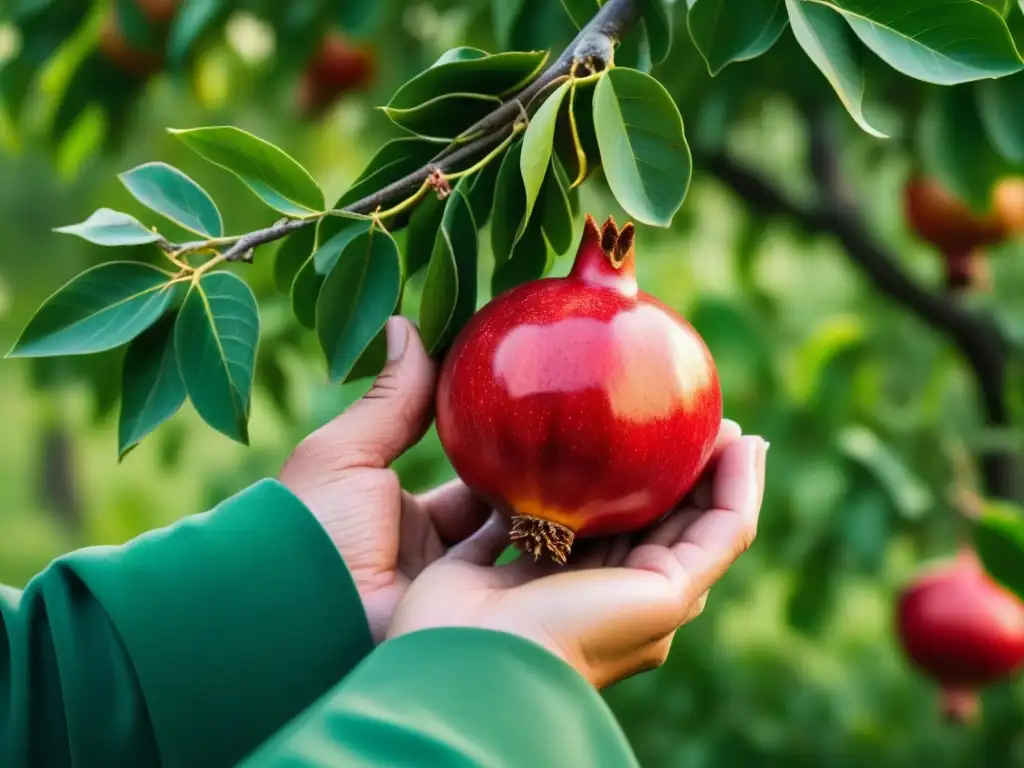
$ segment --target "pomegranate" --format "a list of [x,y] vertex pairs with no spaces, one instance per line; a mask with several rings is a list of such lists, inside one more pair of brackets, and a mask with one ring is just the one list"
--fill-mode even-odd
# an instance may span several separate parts
[[1024,177],[1015,176],[1002,179],[997,185],[994,194],[994,206],[998,217],[1004,229],[1015,236],[1024,233]]
[[167,30],[180,5],[180,0],[135,0],[135,4],[152,25],[157,28],[161,40],[156,50],[138,50],[128,39],[121,28],[116,12],[111,10],[105,18],[100,32],[99,47],[104,56],[123,71],[144,78],[154,74],[162,68],[164,60],[164,40]]
[[303,72],[299,92],[299,105],[302,113],[308,115],[320,114],[346,91],[368,87],[376,73],[376,61],[372,49],[364,46],[356,46],[338,33],[332,31],[324,37],[318,50]]
[[1005,239],[1006,232],[1000,218],[993,213],[979,215],[954,196],[933,178],[915,176],[909,180],[904,191],[904,204],[906,219],[913,230],[921,239],[933,245],[945,254],[954,253],[961,254],[998,243]]
[[944,713],[951,720],[965,722],[973,718],[978,708],[978,691],[985,686],[1010,676],[1024,663],[1024,603],[991,579],[972,552],[964,550],[955,558],[924,573],[905,589],[898,599],[897,618],[899,639],[906,654],[921,671],[936,680],[941,687]]
[[436,402],[437,428],[445,451],[460,478],[483,499],[512,519],[512,539],[536,560],[543,554],[564,565],[575,539],[635,532],[654,524],[683,499],[706,468],[721,425],[723,405],[716,365],[702,338],[681,316],[638,288],[635,272],[634,228],[631,222],[619,229],[612,218],[601,229],[590,215],[571,273],[566,278],[547,278],[524,283],[495,298],[475,315],[456,338],[442,365]]

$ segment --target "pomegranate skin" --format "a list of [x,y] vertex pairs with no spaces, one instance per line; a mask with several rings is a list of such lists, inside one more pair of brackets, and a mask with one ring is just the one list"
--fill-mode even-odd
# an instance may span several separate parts
[[[628,223],[620,233],[611,219],[601,231],[590,216],[571,275],[533,281],[513,288],[480,310],[457,337],[441,368],[437,397],[437,428],[444,449],[461,480],[494,507],[513,518],[549,521],[572,531],[568,540],[638,531],[656,522],[690,491],[708,463],[723,418],[719,378],[710,352],[696,331],[677,313],[637,288],[634,269],[633,228]],[[547,551],[558,562],[568,552]]]
[[958,557],[923,574],[903,591],[898,601],[897,618],[899,637],[905,652],[918,669],[938,682],[943,689],[947,716],[970,715],[974,712],[971,700],[978,690],[1015,673],[1024,662],[1024,606],[1018,598],[992,580],[972,553],[964,551]]

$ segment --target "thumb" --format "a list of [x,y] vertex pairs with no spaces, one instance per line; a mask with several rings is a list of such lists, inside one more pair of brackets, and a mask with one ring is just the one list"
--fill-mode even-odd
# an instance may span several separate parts
[[387,347],[387,363],[368,392],[339,416],[319,430],[315,437],[316,442],[330,451],[332,464],[338,468],[386,468],[406,450],[418,442],[429,427],[432,417],[437,368],[427,354],[417,330],[409,320],[400,316],[390,318],[386,327]]

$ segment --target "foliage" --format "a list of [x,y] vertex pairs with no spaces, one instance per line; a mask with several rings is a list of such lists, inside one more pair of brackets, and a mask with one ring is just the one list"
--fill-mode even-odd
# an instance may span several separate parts
[[[918,558],[946,552],[966,528],[948,491],[989,493],[959,461],[1021,451],[1017,422],[990,423],[963,360],[902,307],[893,307],[856,279],[835,247],[844,234],[815,203],[828,192],[804,165],[815,158],[813,127],[825,120],[841,138],[845,179],[858,193],[867,220],[913,283],[932,282],[939,267],[906,233],[895,200],[908,169],[922,168],[979,211],[988,210],[996,181],[1021,170],[1024,8],[1018,3],[782,0],[635,0],[639,18],[605,61],[603,41],[585,35],[596,12],[610,19],[624,0],[440,0],[427,4],[184,0],[164,30],[129,10],[132,3],[19,0],[2,11],[22,40],[0,69],[9,164],[34,169],[44,151],[82,180],[46,217],[73,245],[32,232],[26,243],[60,268],[0,263],[22,293],[11,357],[30,358],[41,390],[86,386],[97,404],[98,424],[121,400],[116,429],[99,432],[129,466],[172,476],[175,461],[197,475],[177,479],[209,491],[197,504],[213,503],[236,488],[208,484],[216,466],[232,483],[272,471],[282,446],[353,398],[384,365],[383,325],[396,312],[416,318],[431,353],[440,358],[461,327],[490,295],[561,269],[577,241],[583,212],[605,209],[641,223],[641,285],[687,315],[710,344],[721,370],[729,416],[772,439],[772,467],[760,544],[712,597],[710,614],[680,636],[671,666],[608,693],[645,764],[800,764],[1015,763],[1024,708],[1016,685],[990,691],[986,722],[967,734],[942,731],[927,686],[900,662],[886,617],[889,601]],[[325,28],[379,45],[392,66],[373,92],[353,97],[317,127],[278,116]],[[992,575],[1022,593],[1019,513],[1010,500],[985,499],[989,513],[968,530]],[[934,299],[993,324],[1019,356],[1021,267],[995,249],[993,293]],[[103,26],[115,11],[133,45],[161,52],[158,69],[141,73],[118,70],[103,45]],[[407,487],[425,487],[450,473],[433,435],[397,465]],[[737,159],[773,182],[792,205],[780,210],[718,172],[722,157]],[[369,123],[370,151],[317,151],[357,108]],[[274,34],[273,65],[245,65],[238,41],[241,22]],[[211,98],[210,83],[231,76],[231,97]],[[741,208],[713,178],[717,176],[746,199]],[[547,75],[567,45],[571,66]],[[210,457],[248,464],[230,471]]]

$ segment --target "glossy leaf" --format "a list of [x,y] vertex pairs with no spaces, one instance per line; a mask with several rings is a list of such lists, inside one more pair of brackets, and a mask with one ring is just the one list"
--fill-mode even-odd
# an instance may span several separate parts
[[437,141],[446,141],[455,138],[470,126],[484,117],[503,102],[499,97],[474,93],[454,92],[439,96],[411,108],[403,109],[384,107],[383,111],[395,124],[417,135]]
[[166,163],[154,162],[139,166],[120,175],[120,180],[132,195],[142,204],[188,230],[202,236],[213,238],[222,237],[224,233],[222,217],[216,205],[208,193],[186,174]]
[[46,357],[94,354],[119,347],[131,341],[152,326],[168,309],[179,295],[183,284],[172,281],[172,276],[157,268],[137,262],[113,262],[94,267],[76,276],[45,301],[30,321],[8,357]]
[[978,212],[987,212],[990,206],[991,190],[1004,168],[1004,163],[988,142],[979,114],[973,85],[935,89],[922,111],[918,124],[918,145],[924,169],[939,180],[944,186]]
[[324,276],[318,273],[313,259],[309,257],[296,274],[291,289],[291,300],[292,312],[301,325],[310,330],[316,329],[316,310],[317,302],[323,282]]
[[74,235],[98,245],[111,247],[141,245],[160,241],[160,235],[146,227],[132,216],[106,208],[101,208],[95,212],[84,222],[55,229],[57,233]]
[[402,285],[401,267],[398,246],[390,235],[378,229],[372,232],[365,230],[348,242],[323,284],[317,306],[316,330],[321,347],[328,361],[329,375],[332,382],[340,382],[348,377],[356,363],[382,330],[398,303]]
[[597,12],[603,3],[598,0],[561,0],[563,6],[577,28],[583,28]]
[[188,397],[179,370],[174,341],[175,314],[168,314],[129,345],[124,362],[122,377],[122,401],[119,422],[119,453],[122,458],[156,429],[176,414]]
[[681,206],[689,187],[692,170],[692,159],[684,134],[682,118],[672,98],[660,83],[648,75],[631,70],[615,68],[609,71],[601,78],[594,96],[594,122],[605,175],[615,197],[630,216],[640,222],[654,226],[668,227]]
[[335,235],[318,247],[312,258],[315,270],[320,275],[325,276],[333,270],[341,255],[353,240],[365,233],[369,232],[372,226],[372,220],[366,219],[343,219],[345,226]]
[[824,75],[851,116],[864,131],[879,138],[886,138],[885,134],[870,125],[863,112],[863,101],[866,83],[861,54],[861,46],[841,16],[829,8],[800,0],[785,0],[791,26],[795,37],[809,58]]
[[501,167],[501,157],[494,160],[474,175],[468,195],[478,228],[484,227],[491,215],[496,187],[497,177]]
[[1011,74],[1024,68],[1005,23],[991,8],[975,0],[946,0],[942,3],[923,5],[917,0],[807,0],[831,7],[843,14],[853,31],[868,48],[893,68],[912,78],[941,85],[950,85]]
[[767,52],[779,39],[787,24],[786,0],[688,0],[687,24],[692,40],[706,63],[709,71],[713,76],[718,74],[730,63],[745,61],[756,58]]
[[431,194],[418,205],[409,222],[404,256],[406,277],[416,274],[430,262],[438,232],[445,209],[445,202],[440,200],[436,195]]
[[197,40],[208,30],[226,8],[224,0],[185,0],[172,22],[168,35],[167,50],[168,62],[175,67],[181,66],[188,56]]
[[1004,158],[1013,163],[1024,163],[1024,73],[1008,77],[984,81],[977,85],[977,93],[980,116],[987,135],[993,146]]
[[423,289],[419,323],[424,343],[430,354],[435,354],[445,346],[460,326],[475,310],[476,294],[477,233],[470,206],[464,192],[464,184],[460,182],[446,202],[444,214],[428,267]]
[[268,205],[286,215],[301,216],[323,211],[325,207],[324,195],[308,171],[281,149],[243,130],[229,126],[179,130],[171,129],[171,133],[208,161],[234,174]]
[[495,261],[498,266],[510,257],[515,246],[526,213],[526,194],[523,184],[520,167],[523,142],[517,142],[510,147],[502,161],[497,178],[491,226],[491,243]]
[[[649,47],[649,54],[654,65],[658,64],[665,60],[672,47],[673,28],[671,14],[671,6],[676,0],[638,0],[639,8]],[[734,11],[733,19],[737,21],[742,17]]]
[[573,214],[566,188],[563,184],[555,164],[552,164],[545,178],[544,185],[538,203],[542,229],[549,245],[556,255],[564,255],[571,247],[574,239],[573,224]]
[[292,233],[283,240],[275,255],[274,274],[275,286],[279,292],[286,294],[290,293],[295,278],[301,268],[310,258],[315,250],[317,233],[317,226],[310,225]]
[[181,308],[175,328],[175,346],[179,367],[189,398],[204,421],[217,431],[242,444],[249,444],[248,425],[257,349],[260,331],[260,320],[255,296],[245,282],[230,272],[211,272],[192,286]]
[[521,240],[517,244],[509,258],[495,268],[491,282],[492,296],[497,296],[523,283],[545,276],[553,265],[553,253],[548,245],[539,219],[534,219],[528,225]]
[[521,89],[539,74],[549,54],[543,52],[511,52],[492,55],[475,48],[458,48],[446,52],[430,67],[403,85],[384,108],[385,113],[397,124],[420,135],[438,138],[452,138],[493,109],[502,98]]
[[1024,600],[1024,508],[1004,501],[989,501],[983,513],[974,525],[973,536],[976,552],[987,572],[1002,585]]
[[566,81],[547,98],[532,118],[524,135],[520,157],[520,165],[526,196],[526,209],[522,226],[529,220],[541,191],[551,163],[555,130],[561,107],[572,86],[572,81]]

